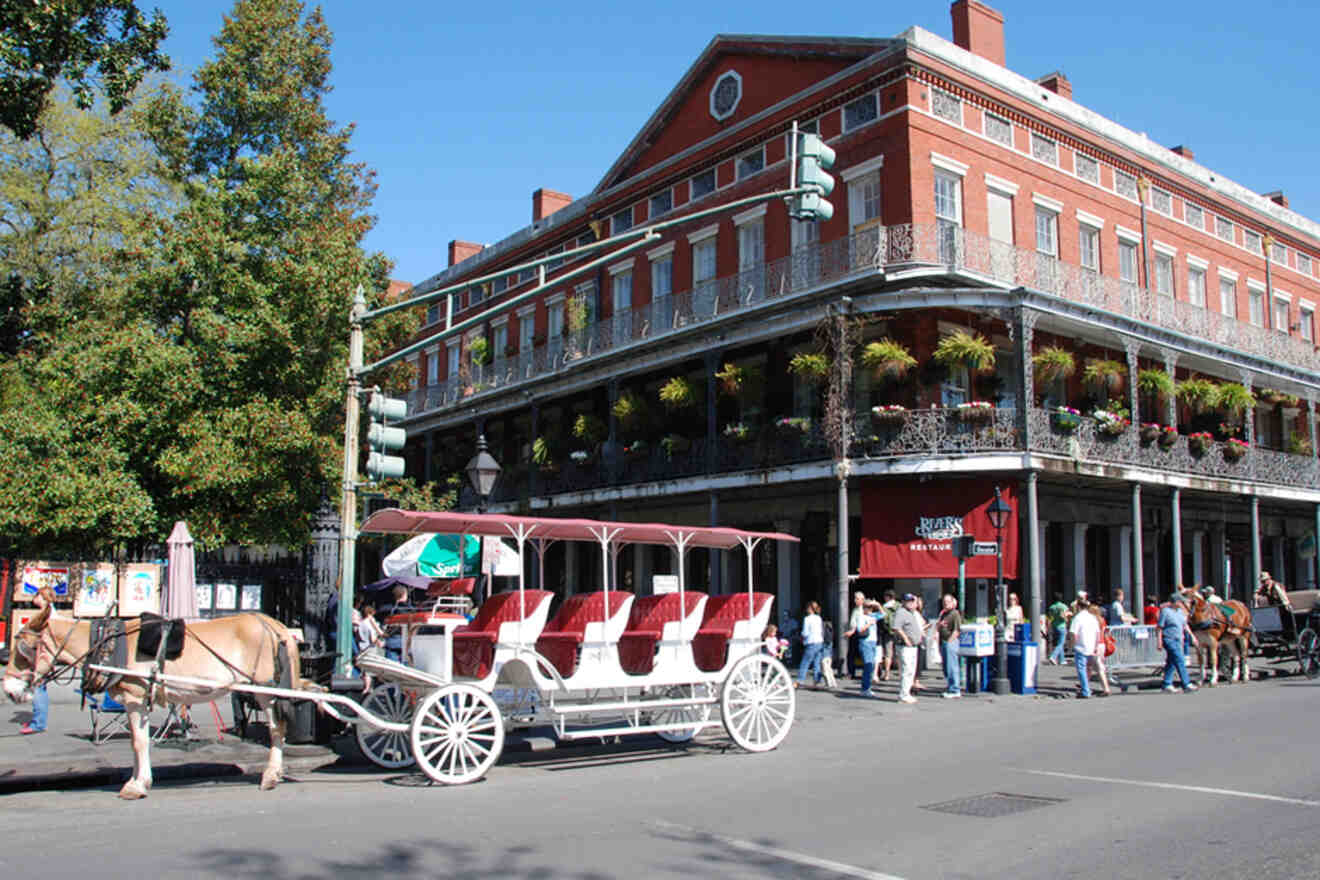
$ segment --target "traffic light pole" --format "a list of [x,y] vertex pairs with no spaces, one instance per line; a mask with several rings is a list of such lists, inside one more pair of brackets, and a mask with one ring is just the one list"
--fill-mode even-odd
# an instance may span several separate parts
[[341,513],[341,541],[338,614],[336,645],[337,652],[336,671],[340,676],[347,676],[351,669],[353,653],[352,613],[354,602],[356,563],[355,559],[356,535],[356,499],[360,409],[361,372],[364,357],[362,316],[367,312],[362,287],[358,286],[350,317],[350,342],[345,411],[343,489]]

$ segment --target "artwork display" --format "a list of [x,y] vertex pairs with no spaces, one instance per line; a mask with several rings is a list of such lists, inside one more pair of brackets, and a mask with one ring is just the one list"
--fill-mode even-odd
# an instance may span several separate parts
[[199,612],[206,612],[212,609],[213,585],[206,583],[197,583],[195,586],[197,601],[197,605]]
[[161,609],[161,565],[146,563],[125,565],[119,583],[119,611],[121,616],[134,617],[146,612],[159,614]]
[[108,615],[115,600],[115,571],[113,566],[108,564],[86,566],[81,571],[74,603],[74,616],[79,617],[102,617]]
[[260,584],[248,584],[242,586],[241,599],[241,610],[248,611],[260,611],[262,607],[262,594],[263,586]]
[[238,590],[236,585],[231,583],[217,583],[215,586],[214,609],[218,611],[236,610],[238,601]]
[[69,594],[69,581],[70,569],[66,564],[43,562],[37,562],[24,565],[19,579],[16,585],[16,597],[27,602],[34,598],[43,586],[49,586],[53,591],[57,598],[67,598]]

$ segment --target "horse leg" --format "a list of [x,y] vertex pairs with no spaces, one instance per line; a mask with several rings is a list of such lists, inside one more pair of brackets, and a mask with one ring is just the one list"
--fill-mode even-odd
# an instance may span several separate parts
[[260,785],[261,790],[271,790],[283,779],[283,751],[287,723],[284,713],[275,702],[268,697],[262,707],[270,721],[269,726],[270,748],[268,763],[263,773]]
[[118,796],[123,799],[139,799],[147,797],[152,784],[152,776],[149,752],[150,739],[149,716],[149,708],[141,703],[126,703],[125,707],[134,755],[134,768],[132,776],[119,791]]
[[1249,644],[1246,638],[1239,637],[1236,641],[1239,665],[1241,672],[1241,682],[1246,683],[1250,681],[1250,669],[1248,663],[1248,654]]
[[1219,679],[1219,670],[1218,666],[1219,660],[1219,645],[1218,641],[1212,638],[1209,643],[1209,649],[1211,673],[1210,686],[1217,686]]

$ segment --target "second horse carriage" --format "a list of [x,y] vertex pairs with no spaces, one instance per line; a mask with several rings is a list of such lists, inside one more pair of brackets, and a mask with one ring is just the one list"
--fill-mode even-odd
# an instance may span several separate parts
[[[358,666],[379,683],[368,693],[356,722],[359,745],[372,762],[391,769],[416,764],[433,780],[454,785],[480,779],[500,757],[506,731],[548,725],[561,741],[651,733],[675,743],[690,740],[704,729],[721,723],[734,743],[749,751],[773,750],[788,735],[796,709],[793,681],[782,662],[760,651],[774,596],[753,590],[754,551],[762,541],[797,541],[789,535],[722,528],[389,509],[374,514],[362,525],[362,532],[402,534],[433,532],[512,540],[522,562],[529,547],[535,553],[539,584],[544,584],[545,551],[557,541],[590,542],[600,548],[602,590],[565,596],[552,618],[553,593],[523,584],[529,566],[521,566],[518,588],[489,596],[471,622],[444,604],[387,620],[403,629],[404,661],[396,663],[373,651],[359,656]],[[675,550],[679,583],[675,592],[640,597],[616,588],[619,552],[626,544],[663,545]],[[747,590],[713,596],[683,588],[686,553],[694,547],[746,551]]]
[[1281,663],[1295,658],[1299,665],[1299,671],[1310,679],[1320,676],[1320,590],[1289,591],[1270,576],[1269,572],[1262,572],[1254,606],[1251,610],[1253,648],[1264,656]]

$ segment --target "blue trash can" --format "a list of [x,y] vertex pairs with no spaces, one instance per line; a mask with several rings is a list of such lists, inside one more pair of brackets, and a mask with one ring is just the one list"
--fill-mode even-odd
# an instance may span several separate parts
[[1014,694],[1024,695],[1036,693],[1036,673],[1039,660],[1039,644],[1031,641],[1018,641],[1007,644],[1007,662],[1010,687]]

